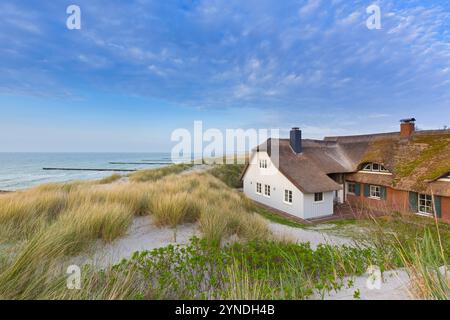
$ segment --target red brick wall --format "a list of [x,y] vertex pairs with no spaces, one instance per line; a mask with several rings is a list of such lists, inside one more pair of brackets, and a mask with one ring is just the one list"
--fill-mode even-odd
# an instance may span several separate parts
[[347,201],[351,204],[357,206],[362,206],[382,211],[386,210],[390,211],[395,210],[393,211],[407,212],[409,209],[409,196],[408,192],[397,190],[390,188],[386,188],[387,192],[386,200],[380,200],[368,198],[364,196],[364,184],[360,184],[361,186],[361,191],[359,197],[354,195],[348,194],[347,197]]
[[[387,187],[387,196],[386,200],[379,200],[367,198],[364,195],[364,184],[361,184],[361,193],[360,197],[349,194],[347,194],[347,201],[353,206],[357,208],[363,207],[364,208],[369,208],[374,210],[387,211],[410,212],[409,203],[409,192],[395,189]],[[441,202],[442,220],[450,223],[450,197],[442,197]]]
[[387,188],[387,201],[388,205],[392,210],[400,212],[408,212],[410,211],[409,204],[409,192],[390,188]]
[[450,223],[450,198],[448,197],[442,197],[441,200],[442,219],[443,220],[449,223]]

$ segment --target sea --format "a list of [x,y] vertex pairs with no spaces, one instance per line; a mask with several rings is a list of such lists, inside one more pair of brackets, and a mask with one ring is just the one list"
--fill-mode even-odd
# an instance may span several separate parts
[[[170,153],[0,153],[0,191],[12,191],[29,188],[44,183],[99,179],[113,174],[114,173],[124,174],[131,173],[124,170],[135,170],[156,168],[172,164]],[[105,169],[111,171],[91,171],[86,169]],[[81,169],[76,171],[62,170],[64,169]],[[44,168],[57,169],[55,170],[44,170]]]

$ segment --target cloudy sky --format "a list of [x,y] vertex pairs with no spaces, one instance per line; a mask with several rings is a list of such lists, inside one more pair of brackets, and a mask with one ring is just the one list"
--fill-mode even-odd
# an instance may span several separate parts
[[[73,0],[69,1],[1,0],[0,8],[0,151],[167,151],[171,149],[170,134],[176,128],[193,129],[193,120],[202,120],[205,128],[279,128],[284,130],[299,125],[307,138],[321,138],[326,135],[355,134],[398,130],[398,119],[415,115],[422,129],[439,128],[450,124],[450,1],[279,0]],[[368,6],[375,3],[381,8],[381,30],[369,30],[366,25]],[[76,3],[81,9],[81,30],[68,30],[66,7]]]

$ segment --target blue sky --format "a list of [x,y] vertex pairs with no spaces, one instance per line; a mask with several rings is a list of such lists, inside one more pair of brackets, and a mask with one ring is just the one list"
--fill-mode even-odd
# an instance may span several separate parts
[[[195,0],[163,1],[73,0],[69,1],[1,0],[0,8],[0,151],[167,151],[171,150],[170,133],[177,128],[192,129],[194,120],[202,120],[205,128],[288,128],[300,125],[306,137],[319,138],[324,136],[398,130],[398,119],[415,115],[422,129],[439,128],[450,124],[450,1],[250,0]],[[79,5],[82,13],[82,30],[68,30],[66,8],[71,4]],[[381,7],[382,30],[368,30],[366,8],[374,3]]]

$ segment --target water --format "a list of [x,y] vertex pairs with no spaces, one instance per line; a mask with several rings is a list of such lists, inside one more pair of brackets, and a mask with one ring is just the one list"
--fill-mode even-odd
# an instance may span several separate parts
[[[169,153],[0,153],[0,190],[15,190],[27,188],[44,183],[55,182],[65,182],[75,180],[82,180],[97,179],[109,176],[114,172],[78,171],[46,171],[42,169],[45,167],[61,168],[104,169],[139,169],[156,168],[166,165],[171,162]],[[151,164],[110,164],[110,162],[151,162]]]

